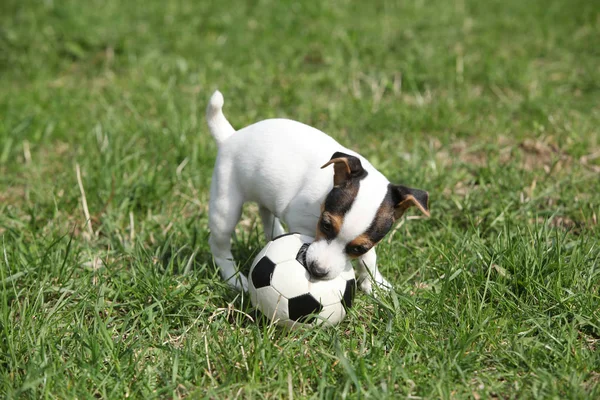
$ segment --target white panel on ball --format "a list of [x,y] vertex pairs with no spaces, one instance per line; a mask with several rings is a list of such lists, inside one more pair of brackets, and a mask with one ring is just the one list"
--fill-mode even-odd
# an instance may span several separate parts
[[254,257],[255,260],[259,260],[263,258],[267,252],[270,247],[272,243],[273,242],[270,242],[258,253]]
[[344,307],[339,303],[323,307],[323,309],[319,315],[327,320],[322,322],[326,325],[333,325],[337,324],[343,320],[346,314]]
[[324,307],[335,303],[339,303],[343,296],[346,286],[346,280],[339,277],[332,280],[320,281],[311,281],[309,291],[312,296],[319,301]]
[[252,305],[256,307],[258,299],[257,293],[255,288],[253,284],[251,279],[249,279],[248,284],[249,293]]
[[297,235],[302,242],[302,244],[309,243],[311,243],[315,240],[311,237],[306,235],[300,235],[302,234],[298,235]]
[[288,307],[288,300],[270,286],[264,287],[256,290],[257,296],[257,306],[268,318],[277,321],[278,319],[282,320],[286,320],[289,318]]
[[296,256],[298,251],[301,247],[303,243],[299,236],[300,235],[288,235],[275,240],[276,241],[270,242],[270,246],[268,250],[268,257],[273,263],[278,264],[290,260],[294,260]]
[[351,262],[348,262],[346,265],[345,269],[340,273],[340,275],[343,279],[348,280],[355,279],[355,273]]
[[293,298],[308,293],[309,290],[308,273],[302,265],[294,259],[277,265],[276,266],[271,279],[271,286],[287,298]]

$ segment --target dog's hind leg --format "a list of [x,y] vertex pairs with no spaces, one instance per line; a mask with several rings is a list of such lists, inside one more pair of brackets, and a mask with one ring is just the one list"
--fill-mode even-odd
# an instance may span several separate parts
[[266,207],[260,206],[259,209],[260,216],[263,223],[264,231],[267,242],[276,237],[286,233],[279,219],[272,214]]
[[236,225],[240,218],[243,204],[243,198],[235,191],[234,187],[227,187],[228,180],[214,174],[211,186],[211,196],[209,206],[209,220],[210,234],[209,243],[215,262],[219,268],[222,278],[232,286],[240,290],[248,291],[248,286],[247,278],[238,271],[231,250],[231,238]]

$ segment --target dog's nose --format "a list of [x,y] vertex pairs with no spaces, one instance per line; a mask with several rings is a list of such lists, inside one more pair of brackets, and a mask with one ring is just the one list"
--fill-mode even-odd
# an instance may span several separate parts
[[308,268],[311,275],[317,278],[321,278],[327,275],[328,273],[329,272],[325,269],[321,268],[314,262],[313,262],[309,264],[309,268]]

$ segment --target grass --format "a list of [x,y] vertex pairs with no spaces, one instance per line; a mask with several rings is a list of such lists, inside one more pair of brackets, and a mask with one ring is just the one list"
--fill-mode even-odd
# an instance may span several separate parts
[[[600,398],[600,133],[599,9],[591,1],[451,1],[299,2],[263,0],[231,3],[206,1],[3,1],[0,9],[0,394],[6,398],[344,398]],[[253,321],[251,303],[221,282],[207,246],[207,203],[210,178],[216,150],[202,119],[206,101],[216,87],[226,95],[226,114],[236,128],[272,116],[290,117],[318,127],[369,158],[391,180],[430,191],[432,219],[404,219],[379,246],[379,264],[396,289],[375,299],[359,292],[355,308],[339,327],[289,332]],[[248,208],[237,233],[234,251],[244,270],[264,243],[256,213]],[[77,168],[92,220],[86,225]]]

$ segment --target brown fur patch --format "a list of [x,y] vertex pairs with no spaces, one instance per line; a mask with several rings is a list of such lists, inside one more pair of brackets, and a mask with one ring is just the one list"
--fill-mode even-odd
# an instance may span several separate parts
[[376,244],[371,239],[365,232],[350,242],[349,241],[348,246],[362,246],[370,248]]
[[[343,216],[330,213],[326,211],[321,216],[317,225],[317,229],[316,240],[325,238],[329,238],[332,236],[337,236],[342,227],[343,221]],[[328,233],[322,231],[321,227],[323,219],[327,221],[332,225],[332,231]]]
[[343,183],[349,179],[351,175],[351,170],[347,158],[336,158],[332,159],[321,167],[322,169],[334,163],[334,186],[338,186]]
[[396,206],[395,213],[395,218],[397,219],[401,218],[405,211],[412,206],[416,206],[424,215],[428,217],[430,216],[430,212],[423,207],[415,198],[415,197],[411,195],[407,195],[405,199]]
[[337,235],[341,229],[344,220],[343,216],[331,214],[328,213],[329,218],[332,225],[333,225],[334,231]]
[[320,222],[318,222],[317,227],[316,233],[315,236],[315,241],[320,241],[318,240],[326,239],[326,237],[322,232],[320,229]]
[[[354,239],[346,245],[346,252],[348,256],[352,258],[356,258],[361,256],[372,248],[376,244],[369,235],[367,232],[360,235]],[[354,247],[362,248],[363,250],[362,254],[353,254],[351,250]]]
[[362,166],[360,161],[357,157],[340,152],[335,152],[330,160],[320,168],[322,169],[332,164],[334,167],[334,186],[339,186],[353,179],[363,179],[367,174],[367,173]]
[[394,218],[395,210],[395,205],[390,192],[388,190],[388,194],[381,204],[370,226],[364,234],[368,237],[370,241],[374,244],[378,243],[387,233],[392,227],[395,217]]

